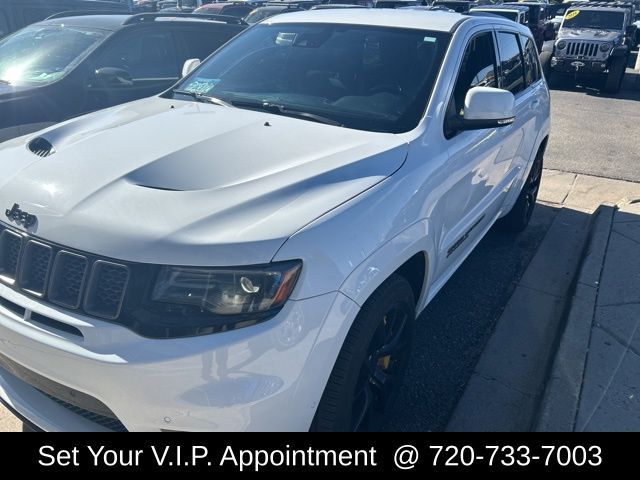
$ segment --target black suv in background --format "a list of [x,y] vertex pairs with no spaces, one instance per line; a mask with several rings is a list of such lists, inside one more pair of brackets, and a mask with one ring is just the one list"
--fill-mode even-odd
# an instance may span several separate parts
[[246,27],[246,23],[232,18],[213,16],[164,14],[113,15],[79,15],[48,19],[20,30],[0,41],[0,142],[35,131],[73,116],[158,94],[171,86],[180,78],[183,65],[187,59],[203,59]]
[[45,19],[57,13],[74,11],[127,12],[131,12],[133,7],[133,0],[0,0],[0,38],[28,25]]

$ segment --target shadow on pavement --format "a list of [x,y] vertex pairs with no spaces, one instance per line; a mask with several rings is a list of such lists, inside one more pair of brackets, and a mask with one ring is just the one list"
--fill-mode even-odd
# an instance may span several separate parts
[[559,210],[539,203],[528,228],[519,235],[506,234],[497,228],[492,229],[421,315],[417,324],[411,361],[397,405],[402,407],[391,413],[386,429],[394,431],[441,431],[446,427],[452,413],[507,303]]

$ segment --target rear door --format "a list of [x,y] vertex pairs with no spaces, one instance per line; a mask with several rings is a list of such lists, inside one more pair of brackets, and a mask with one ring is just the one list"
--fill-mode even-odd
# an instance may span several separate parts
[[[179,63],[176,40],[173,29],[162,24],[162,28],[138,27],[115,35],[96,53],[91,61],[92,68],[87,83],[87,110],[95,110],[155,95],[167,89],[178,80],[181,67]],[[104,82],[93,75],[93,72],[106,68],[122,70],[121,81]]]
[[[497,32],[497,39],[500,63],[500,87],[511,92],[515,98],[516,117],[514,123],[510,126],[511,132],[504,146],[503,156],[505,160],[505,176],[512,179],[520,177],[526,167],[530,157],[532,149],[537,137],[536,118],[543,118],[539,114],[543,105],[541,96],[545,88],[541,78],[537,61],[537,54],[532,40],[526,37],[522,37],[520,33],[501,27]],[[528,41],[523,43],[522,38]]]

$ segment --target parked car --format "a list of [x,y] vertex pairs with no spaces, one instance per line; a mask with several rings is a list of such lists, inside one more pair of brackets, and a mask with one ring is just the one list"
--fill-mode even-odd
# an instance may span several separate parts
[[194,14],[223,15],[239,18],[243,18],[250,14],[255,8],[254,6],[246,2],[235,2],[223,2],[207,4],[194,10]]
[[374,8],[387,8],[395,9],[404,8],[412,6],[417,6],[421,5],[422,1],[420,0],[374,0]]
[[322,4],[313,6],[310,10],[321,10],[338,9],[361,8],[372,8],[363,5],[355,4],[344,4],[332,3],[330,4]]
[[432,4],[432,6],[438,6],[445,7],[459,13],[468,13],[470,9],[473,4],[471,1],[461,0],[435,0]]
[[549,131],[549,95],[529,29],[505,19],[467,16],[438,11],[346,9],[289,13],[249,27],[164,94],[83,116],[0,146],[3,169],[0,204],[6,207],[0,242],[0,398],[36,426],[50,430],[362,430],[379,428],[397,395],[408,360],[416,318],[499,218],[502,227],[518,232],[526,227],[535,205]]
[[549,79],[553,84],[561,78],[575,78],[581,76],[601,77],[604,81],[604,91],[617,94],[622,84],[631,51],[636,35],[636,28],[633,24],[634,20],[634,4],[599,2],[590,2],[584,5],[574,5],[567,9],[559,31],[557,40],[550,51],[545,52],[545,61],[549,60]]
[[529,27],[534,37],[538,51],[541,51],[545,41],[549,41],[555,39],[555,31],[551,19],[553,16],[551,6],[545,3],[526,1],[528,2],[505,2],[503,6],[525,6],[529,7]]
[[2,0],[0,3],[0,38],[31,24],[45,19],[50,16],[61,12],[76,11],[98,11],[131,12],[133,5],[131,0],[14,0]]
[[250,26],[272,16],[279,14],[284,13],[303,10],[303,9],[294,4],[289,4],[285,5],[272,5],[264,6],[256,8],[249,13],[244,19]]
[[526,26],[529,26],[529,7],[522,5],[509,5],[507,6],[498,4],[496,5],[487,5],[479,7],[474,7],[470,9],[470,14],[488,14],[500,16],[516,22]]
[[158,93],[168,88],[178,80],[183,63],[188,59],[205,57],[245,28],[240,22],[210,21],[206,18],[181,17],[157,14],[121,15],[86,15],[70,16],[52,18],[25,28],[0,41],[0,141],[28,133],[79,114],[108,107]]

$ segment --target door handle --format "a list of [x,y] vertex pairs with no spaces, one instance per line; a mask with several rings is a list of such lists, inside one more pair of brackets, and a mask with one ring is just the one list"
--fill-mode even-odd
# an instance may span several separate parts
[[532,109],[535,109],[539,107],[541,103],[542,102],[538,99],[534,100],[533,100],[530,105]]

